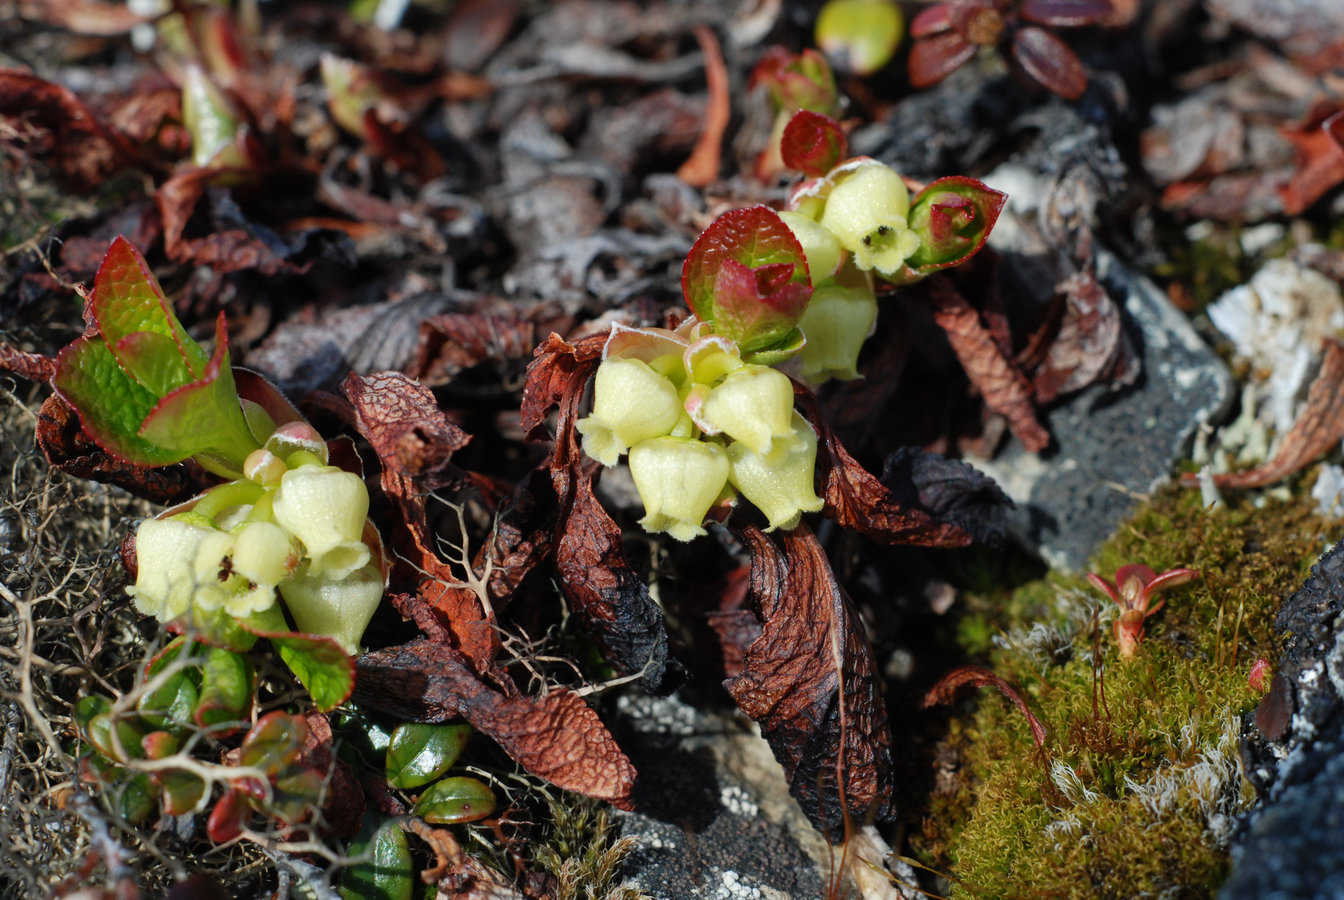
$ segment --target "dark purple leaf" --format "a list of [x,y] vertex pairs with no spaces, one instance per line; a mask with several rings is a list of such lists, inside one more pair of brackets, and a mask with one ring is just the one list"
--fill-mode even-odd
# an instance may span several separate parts
[[1013,58],[1030,77],[1049,90],[1067,99],[1076,99],[1081,96],[1086,88],[1086,76],[1081,63],[1071,49],[1058,37],[1040,28],[1026,27],[1014,33],[1012,48]]
[[977,48],[958,33],[950,29],[916,41],[912,46],[908,64],[908,71],[912,86],[918,89],[930,87],[945,78],[975,55]]
[[1018,8],[1020,15],[1025,19],[1039,24],[1057,27],[1072,27],[1096,24],[1114,11],[1110,0],[1024,0]]

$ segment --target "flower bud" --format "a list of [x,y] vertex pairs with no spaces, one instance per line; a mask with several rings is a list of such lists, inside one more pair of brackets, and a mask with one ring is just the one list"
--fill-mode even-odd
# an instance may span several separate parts
[[730,482],[768,518],[769,524],[767,531],[779,528],[789,529],[796,526],[803,512],[814,512],[822,509],[823,501],[814,491],[814,474],[817,444],[816,435],[803,417],[793,413],[793,436],[768,456],[757,454],[741,441],[728,445],[726,452],[731,463]]
[[873,329],[877,315],[877,301],[870,282],[853,287],[832,285],[817,289],[799,325],[807,340],[800,354],[802,378],[815,385],[831,378],[850,380],[860,377],[856,365],[861,348]]
[[279,589],[299,631],[312,634],[327,635],[335,639],[346,652],[353,655],[358,652],[363,633],[381,601],[384,583],[377,565],[372,562],[336,581],[307,571],[281,582]]
[[628,358],[608,358],[599,365],[595,378],[593,413],[575,424],[583,438],[583,449],[589,456],[605,465],[613,465],[632,445],[648,439],[666,435],[676,423],[683,409],[674,384],[641,360]]
[[909,198],[908,191],[900,176],[888,166],[872,160],[864,160],[848,171],[840,174],[826,197],[819,224],[834,234],[842,246],[853,252],[856,265],[863,271],[875,270],[886,277],[895,276],[908,257],[919,249],[920,240],[908,226]]
[[705,430],[715,433],[721,432],[763,454],[770,453],[775,437],[788,437],[792,433],[793,387],[788,377],[777,370],[762,365],[747,365],[730,373],[721,384],[711,390],[698,411],[698,415],[708,426]]
[[244,461],[242,472],[247,479],[265,487],[277,486],[283,476],[288,469],[283,460],[269,450],[262,448],[251,452]]
[[842,248],[839,241],[833,233],[799,211],[783,211],[778,214],[802,245],[807,261],[811,280],[814,287],[833,276],[839,267]]
[[370,550],[361,542],[369,505],[367,489],[359,476],[332,466],[303,466],[285,473],[274,496],[273,513],[276,523],[299,539],[312,560],[312,573],[340,579],[368,563]]
[[686,541],[705,532],[702,523],[710,508],[720,496],[727,482],[730,466],[725,450],[715,442],[665,437],[658,437],[641,442],[630,449],[629,464],[631,473],[647,512],[639,523],[649,532],[666,532],[677,540]]
[[137,582],[127,590],[140,612],[168,622],[186,613],[191,607],[196,586],[195,565],[198,550],[203,542],[218,531],[175,518],[146,520],[138,527],[136,535]]
[[282,459],[288,459],[294,452],[303,451],[313,454],[325,465],[328,460],[328,449],[326,443],[312,426],[303,421],[291,421],[280,426],[266,439],[265,448]]

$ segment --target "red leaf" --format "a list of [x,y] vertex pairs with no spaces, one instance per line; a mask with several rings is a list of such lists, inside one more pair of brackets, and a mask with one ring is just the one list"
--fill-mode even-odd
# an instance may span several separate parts
[[891,737],[871,649],[856,611],[834,578],[822,547],[805,525],[781,534],[775,541],[750,525],[740,535],[752,558],[750,594],[763,619],[763,633],[748,648],[743,673],[724,682],[742,710],[758,722],[806,816],[831,839],[839,839],[847,822],[863,822],[892,815],[893,768],[890,753]]
[[460,654],[443,644],[420,640],[403,646],[370,652],[359,658],[356,700],[363,706],[392,714],[401,720],[439,722],[461,717],[492,738],[526,770],[560,787],[612,802],[622,808],[628,808],[636,771],[594,711],[575,693],[559,688],[539,697],[524,696],[513,689],[497,690],[483,683]]
[[[784,338],[796,324],[812,292],[805,254],[797,238],[773,210],[760,205],[730,211],[718,217],[697,239],[683,264],[682,287],[687,304],[701,320],[714,324],[715,332],[739,343],[744,352],[766,348]],[[740,273],[739,269],[762,270],[753,288]],[[781,278],[783,271],[772,267],[793,265],[792,274]],[[725,274],[725,263],[729,260],[739,265]]]
[[538,358],[529,369],[523,404],[523,427],[536,439],[539,424],[550,408],[558,407],[555,442],[549,464],[558,510],[553,550],[561,587],[571,611],[577,614],[610,663],[623,673],[643,673],[644,684],[656,690],[664,677],[668,652],[666,628],[660,610],[652,600],[642,579],[631,569],[624,556],[621,528],[610,518],[593,493],[593,468],[585,462],[574,426],[587,381],[597,367],[605,334],[588,337],[571,346],[554,334],[538,351]]
[[990,234],[1007,199],[1007,195],[988,187],[978,180],[963,176],[949,176],[931,183],[918,193],[911,203],[910,226],[921,238],[921,246],[907,262],[911,269],[922,275],[964,262],[980,250]]
[[1071,49],[1060,39],[1051,33],[1039,28],[1027,27],[1014,32],[1012,47],[1013,58],[1030,77],[1049,90],[1067,99],[1078,99],[1086,89],[1087,79],[1081,63]]
[[1115,11],[1110,0],[1024,0],[1018,8],[1019,13],[1025,20],[1056,27],[1072,27],[1097,24]]
[[955,353],[989,409],[1004,416],[1014,434],[1030,452],[1038,452],[1048,446],[1051,437],[1035,414],[1030,382],[1008,357],[982,322],[979,314],[947,280],[940,276],[927,282],[935,321],[944,330]]
[[768,89],[776,109],[788,111],[803,109],[827,113],[835,111],[838,104],[839,96],[833,73],[825,57],[815,49],[808,48],[795,55],[777,44],[769,49],[751,73],[748,84],[749,89],[754,90],[761,86]]
[[840,525],[853,529],[878,542],[889,544],[909,544],[923,546],[964,546],[972,542],[971,535],[955,524],[935,521],[923,510],[902,505],[885,485],[853,459],[832,431],[822,415],[815,396],[796,387],[795,394],[802,412],[817,432],[819,452],[817,462],[818,475],[823,487],[821,494],[825,502],[824,514]]
[[498,638],[493,625],[493,615],[488,614],[475,591],[463,584],[465,573],[457,573],[434,552],[435,541],[428,528],[423,497],[428,490],[452,482],[460,477],[451,466],[451,455],[466,445],[471,437],[446,419],[430,391],[400,373],[386,372],[366,376],[350,373],[342,389],[355,408],[357,429],[369,442],[382,464],[381,485],[406,527],[393,556],[409,560],[418,595],[433,608],[454,637],[456,647],[482,672],[489,668],[498,648]]
[[921,10],[911,21],[909,27],[909,34],[912,39],[920,39],[930,35],[948,32],[952,27],[947,3],[937,3]]
[[915,41],[911,48],[908,64],[908,72],[912,86],[918,89],[927,88],[942,80],[973,57],[977,50],[976,46],[950,29]]
[[529,359],[538,341],[538,322],[562,315],[554,310],[521,312],[513,303],[499,310],[438,315],[419,324],[419,339],[413,360],[406,368],[407,374],[432,387],[446,384],[461,372],[484,362],[489,362],[503,367],[521,360]]
[[839,123],[830,117],[819,113],[802,110],[795,114],[786,126],[781,138],[781,154],[785,165],[809,176],[823,176],[848,155],[847,139]]
[[[1344,436],[1344,344],[1334,338],[1325,342],[1325,352],[1320,371],[1310,388],[1305,407],[1294,425],[1284,437],[1281,447],[1273,459],[1253,469],[1244,471],[1215,474],[1212,481],[1219,488],[1243,489],[1266,486],[1280,480],[1310,464],[1334,447]],[[1185,474],[1182,480],[1188,487],[1198,484],[1195,474]]]
[[938,681],[926,694],[922,703],[923,708],[951,703],[959,689],[968,686],[991,686],[997,689],[1015,705],[1027,719],[1037,748],[1043,748],[1046,735],[1044,727],[1028,707],[1021,695],[1012,685],[990,670],[976,665],[963,665],[950,672]]
[[693,187],[704,187],[714,182],[718,177],[721,160],[722,139],[731,117],[731,103],[727,70],[718,42],[712,30],[707,25],[696,25],[694,32],[705,59],[706,79],[709,98],[705,116],[704,128],[690,156],[677,171],[677,177]]

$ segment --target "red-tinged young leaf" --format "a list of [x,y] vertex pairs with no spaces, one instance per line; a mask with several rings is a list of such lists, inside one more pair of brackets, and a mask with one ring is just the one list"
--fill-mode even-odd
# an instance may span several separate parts
[[543,420],[551,408],[558,407],[555,440],[549,463],[558,511],[552,548],[557,572],[568,606],[600,648],[606,661],[623,674],[641,673],[647,689],[657,690],[665,674],[669,642],[661,611],[653,601],[642,578],[630,567],[624,555],[622,530],[601,506],[593,491],[594,470],[586,464],[574,426],[586,384],[598,366],[607,335],[601,333],[570,345],[554,335],[538,350],[538,357],[529,369],[522,407],[523,428],[536,440]]
[[951,284],[940,277],[929,282],[929,293],[935,321],[946,334],[954,352],[988,408],[1005,417],[1012,432],[1030,452],[1039,452],[1049,445],[1050,435],[1037,417],[1029,381],[1005,353],[981,319],[980,315]]
[[230,789],[217,801],[207,820],[206,833],[210,840],[216,843],[226,843],[239,837],[250,813],[250,808],[243,794],[235,789]]
[[152,773],[161,793],[161,805],[165,815],[183,815],[194,811],[205,794],[206,783],[199,777],[187,771],[172,769],[168,769]]
[[823,55],[810,48],[804,50],[799,54],[793,54],[783,47],[777,45],[770,48],[753,70],[749,80],[749,88],[753,90],[763,85],[769,92],[776,109],[788,111],[803,109],[830,114],[838,109],[839,93],[832,70]]
[[972,535],[954,523],[935,521],[926,511],[901,503],[881,481],[863,468],[846,450],[825,420],[815,396],[796,387],[795,392],[802,413],[818,434],[817,476],[820,480],[825,515],[841,526],[853,529],[879,543],[942,547],[965,546],[972,542]]
[[1073,27],[1096,24],[1112,14],[1114,10],[1111,0],[1025,0],[1019,5],[1018,11],[1022,18],[1039,24],[1057,27]]
[[[682,286],[687,305],[701,320],[713,324],[716,333],[737,342],[744,352],[766,349],[786,338],[796,325],[812,292],[805,254],[799,241],[774,211],[763,205],[729,211],[716,219],[697,239],[683,265]],[[753,273],[751,277],[743,274],[743,269]],[[736,267],[724,265],[731,260]]]
[[133,149],[121,134],[107,124],[67,88],[18,69],[0,69],[0,119],[22,122],[26,152],[40,158],[48,159],[60,175],[78,192],[92,191],[102,185],[107,178],[135,162],[137,157]]
[[717,180],[721,163],[722,140],[732,112],[727,70],[719,44],[712,31],[707,25],[696,25],[694,31],[705,60],[706,79],[709,98],[706,110],[704,127],[691,155],[676,172],[679,179],[694,187],[704,187]]
[[786,126],[781,139],[781,154],[785,165],[814,177],[823,176],[848,155],[847,139],[839,123],[830,117],[819,113],[803,110],[795,114]]
[[1034,741],[1039,749],[1043,749],[1047,733],[1040,721],[1030,710],[1020,693],[1008,682],[990,670],[979,666],[963,665],[950,672],[938,681],[926,694],[922,702],[923,708],[951,703],[959,691],[965,686],[982,687],[989,686],[995,688],[1013,703],[1027,719]]
[[1047,89],[1067,99],[1076,100],[1084,93],[1087,83],[1086,76],[1081,63],[1072,50],[1060,38],[1049,32],[1033,26],[1017,30],[1013,35],[1012,48],[1012,57],[1026,74]]
[[461,754],[472,732],[471,727],[465,724],[441,725],[418,723],[403,723],[394,730],[387,749],[385,768],[387,783],[394,788],[414,788],[431,782],[445,774]]
[[498,648],[498,638],[491,620],[475,591],[464,585],[465,573],[457,573],[434,552],[435,541],[429,531],[424,506],[424,493],[441,485],[460,482],[461,476],[451,464],[452,454],[466,445],[471,437],[447,419],[428,389],[399,373],[385,372],[362,376],[352,373],[343,384],[343,392],[355,408],[357,430],[367,439],[382,463],[381,485],[405,525],[399,545],[392,548],[394,558],[409,560],[418,596],[427,602],[454,637],[454,645],[471,659],[480,672],[488,669]]
[[916,40],[912,46],[908,62],[908,72],[911,85],[917,89],[927,88],[941,81],[972,58],[977,50],[976,45],[966,40],[963,36],[950,29],[933,34],[929,37]]
[[379,818],[368,813],[364,818],[359,832],[347,850],[347,857],[358,858],[370,853],[367,860],[342,868],[339,883],[339,891],[343,900],[413,900],[415,884],[415,869],[405,832],[394,820],[386,820],[379,824]]
[[177,740],[171,733],[164,731],[155,731],[147,734],[141,739],[141,747],[145,758],[153,760],[163,759],[177,752],[179,745]]
[[496,799],[492,790],[480,780],[467,776],[456,776],[438,781],[423,792],[416,802],[412,812],[431,824],[461,824],[479,820],[492,814],[496,806]]
[[248,732],[242,741],[238,762],[239,766],[262,769],[269,779],[275,779],[295,765],[308,738],[308,727],[303,717],[276,710],[262,716]]
[[1007,194],[991,189],[976,179],[962,176],[950,176],[931,183],[918,194],[911,203],[909,226],[921,238],[921,246],[907,261],[908,266],[921,275],[964,262],[980,250],[990,234],[1007,199]]
[[498,688],[487,685],[472,669],[467,659],[448,645],[419,639],[407,645],[369,652],[359,658],[355,699],[363,707],[392,714],[403,720],[434,722],[462,719],[493,740],[526,770],[560,787],[605,800],[628,810],[636,771],[594,711],[575,693],[559,688],[537,698],[524,695],[506,681]]
[[126,462],[146,466],[161,466],[180,461],[191,455],[191,451],[159,446],[139,436],[139,427],[160,399],[129,378],[105,343],[96,337],[82,337],[63,348],[57,356],[57,370],[51,382],[58,396],[77,413],[83,431],[104,451]]
[[354,662],[334,637],[288,631],[281,609],[277,605],[238,623],[250,634],[269,640],[296,678],[307,690],[319,712],[327,712],[345,702],[353,692],[355,673]]
[[[1344,436],[1344,344],[1334,338],[1325,341],[1325,351],[1320,371],[1310,387],[1306,403],[1298,419],[1283,439],[1281,447],[1272,460],[1250,470],[1214,474],[1213,481],[1218,488],[1239,489],[1262,487],[1278,481],[1304,468],[1336,446]],[[1196,486],[1198,482],[1195,474],[1185,474],[1182,479],[1186,486]]]
[[[128,374],[135,378],[138,366],[168,370],[174,373],[162,380],[174,387],[201,379],[210,359],[200,346],[190,338],[176,317],[155,277],[139,251],[123,236],[113,241],[98,270],[87,308],[102,337]],[[135,334],[146,332],[167,337],[176,353],[164,360],[138,361],[136,351],[163,352],[163,344],[152,343],[123,345],[123,339]]]
[[805,525],[771,538],[752,526],[743,530],[742,539],[751,556],[751,602],[759,609],[764,631],[747,650],[744,671],[724,684],[744,712],[757,721],[805,814],[828,838],[839,839],[847,822],[882,820],[892,815],[893,766],[890,754],[891,739],[873,654],[856,611],[834,578],[823,548]]

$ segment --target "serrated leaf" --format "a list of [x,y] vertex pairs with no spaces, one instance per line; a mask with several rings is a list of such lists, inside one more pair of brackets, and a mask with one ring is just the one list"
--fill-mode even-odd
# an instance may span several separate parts
[[457,824],[479,820],[494,812],[496,800],[492,790],[485,784],[477,779],[467,776],[457,776],[439,781],[430,786],[418,799],[413,809],[414,814],[433,824]]
[[286,635],[266,635],[299,681],[307,690],[318,710],[324,713],[333,709],[349,698],[354,686],[354,661],[332,637],[293,633]]
[[52,380],[53,389],[78,413],[83,430],[104,450],[129,462],[158,466],[180,461],[190,455],[155,445],[137,435],[140,425],[159,399],[131,379],[116,361],[106,344],[99,340],[80,338],[61,350],[57,358],[57,371]]
[[371,851],[370,859],[345,868],[342,872],[339,889],[342,900],[412,900],[415,884],[413,863],[404,831],[393,821],[384,822],[380,828],[376,817],[369,815],[364,819],[359,833],[346,851],[348,856],[357,857]]
[[937,180],[926,187],[912,201],[909,222],[910,227],[920,238],[920,248],[907,259],[907,266],[921,275],[963,262],[980,250],[987,239],[1007,199],[1007,194],[991,189],[976,179],[962,176],[952,176]]
[[249,731],[242,742],[240,754],[240,765],[247,767],[257,767],[265,771],[268,777],[274,779],[287,770],[296,762],[307,738],[308,728],[302,716],[292,715],[278,710],[263,715]]
[[200,699],[194,714],[195,721],[204,728],[227,722],[236,722],[246,719],[252,703],[254,682],[251,664],[246,656],[225,649],[209,648],[206,652],[202,672]]
[[397,727],[392,736],[387,752],[385,771],[389,786],[396,788],[411,788],[426,784],[445,774],[458,758],[472,733],[471,727],[466,724],[442,725],[407,723]]
[[683,265],[682,286],[687,304],[700,319],[712,324],[714,332],[737,342],[744,352],[765,348],[777,342],[795,327],[812,292],[805,254],[797,238],[775,212],[764,205],[729,211],[714,221],[695,242]]
[[209,359],[202,348],[190,338],[174,314],[160,286],[140,253],[125,237],[119,236],[113,241],[98,270],[88,307],[101,335],[121,365],[130,373],[137,368],[126,354],[145,348],[136,344],[122,345],[123,338],[138,332],[158,334],[168,339],[175,355],[161,364],[167,367],[175,363],[177,370],[176,384],[183,384],[201,377]]
[[823,176],[848,155],[847,139],[839,123],[832,118],[818,113],[803,110],[795,114],[786,126],[781,138],[781,156],[786,165],[809,176]]

